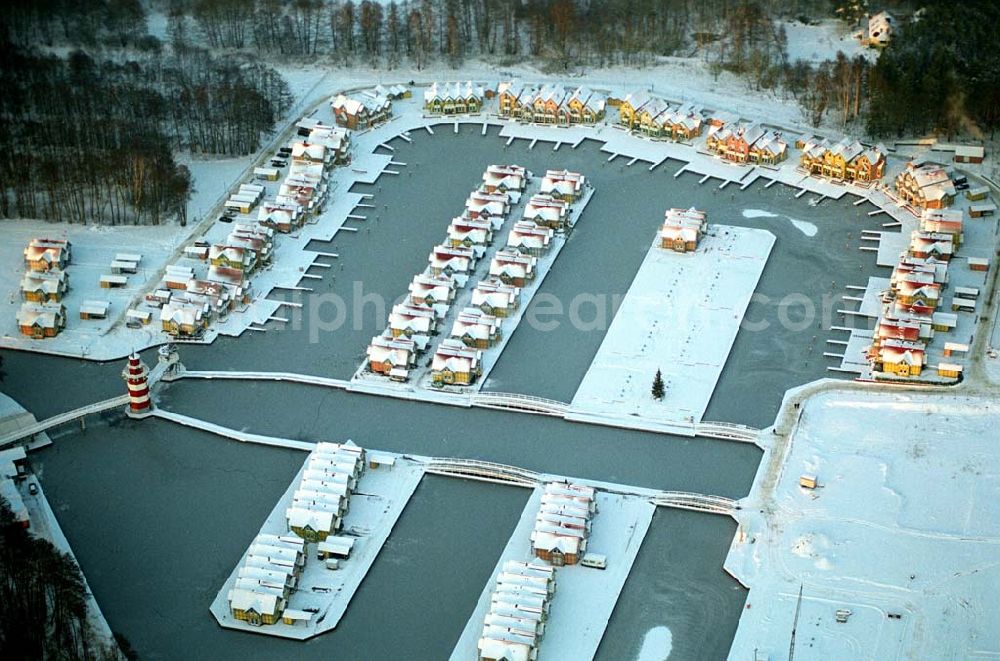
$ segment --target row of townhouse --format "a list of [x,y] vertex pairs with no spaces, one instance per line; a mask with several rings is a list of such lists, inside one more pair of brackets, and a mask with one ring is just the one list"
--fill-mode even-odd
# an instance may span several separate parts
[[392,116],[392,100],[411,96],[412,92],[400,85],[395,85],[389,88],[379,85],[374,88],[365,90],[350,95],[340,94],[331,99],[331,105],[336,125],[353,130],[362,130],[370,128],[389,120]]
[[571,482],[548,482],[544,488],[531,537],[533,555],[555,566],[574,565],[580,561],[586,552],[593,517],[596,512],[595,489]]
[[692,207],[688,209],[672,208],[665,211],[664,221],[658,233],[660,247],[682,253],[695,251],[707,227],[707,214]]
[[429,113],[445,115],[466,114],[476,114],[480,112],[484,104],[485,92],[483,86],[468,81],[464,84],[459,82],[440,84],[436,82],[429,86],[424,92],[424,110]]
[[725,159],[740,164],[750,163],[768,165],[775,165],[785,160],[788,150],[788,145],[777,131],[770,131],[756,123],[747,123],[739,122],[710,127],[706,141],[708,150]]
[[[396,381],[407,381],[420,353],[426,350],[431,337],[439,333],[439,325],[453,305],[458,290],[466,285],[469,277],[493,240],[495,231],[501,227],[514,200],[518,199],[526,185],[528,174],[524,168],[516,165],[492,165],[484,172],[481,186],[467,197],[463,214],[452,219],[443,242],[430,250],[427,269],[414,277],[409,286],[407,300],[393,307],[385,332],[373,338],[366,352],[368,370]],[[481,374],[481,350],[500,340],[500,315],[509,313],[508,307],[516,305],[519,290],[513,293],[514,303],[509,301],[513,289],[498,282],[497,291],[473,292],[472,306],[459,311],[448,338],[441,341],[431,361],[433,383],[469,385]]]
[[20,284],[22,304],[16,315],[16,323],[21,334],[34,339],[55,338],[66,326],[66,311],[62,301],[69,289],[69,277],[66,268],[71,263],[72,253],[71,241],[63,239],[35,238],[30,240],[23,252],[25,272]]
[[[256,223],[247,218],[236,224],[224,242],[211,245],[196,244],[185,249],[185,257],[207,261],[207,276],[197,278],[191,266],[171,265],[159,287],[147,299],[147,303],[160,309],[161,328],[174,337],[193,337],[202,334],[214,319],[224,319],[230,311],[248,305],[252,297],[252,275],[259,269],[269,266],[273,260],[276,233],[289,233],[300,227],[310,215],[321,211],[329,189],[328,182],[332,167],[347,160],[350,139],[347,130],[307,118],[297,124],[298,139],[294,139],[280,152],[290,160],[287,174],[272,199],[264,199],[264,186],[244,182],[226,204],[228,208],[246,215],[257,206]],[[277,168],[257,168],[254,173],[255,179],[277,181]]]
[[250,303],[252,296],[252,276],[255,271],[272,263],[274,248],[274,229],[260,223],[236,223],[224,242],[205,246],[193,245],[186,255],[208,262],[205,278],[197,277],[193,266],[170,265],[158,287],[146,297],[147,304],[160,310],[159,315],[162,330],[175,337],[195,337],[204,332],[213,320],[226,318],[231,311],[243,308]]
[[688,103],[673,107],[664,100],[641,91],[625,95],[619,106],[619,124],[630,130],[635,130],[651,137],[663,137],[675,140],[691,140],[701,134],[705,123],[702,110],[698,106]]
[[[459,312],[453,323],[448,337],[440,343],[432,360],[431,368],[432,383],[440,385],[470,385],[482,373],[482,352],[500,342],[502,338],[502,322],[518,304],[523,278],[516,277],[524,274],[520,266],[512,264],[503,256],[512,251],[501,249],[496,252],[491,262],[487,280],[479,282],[473,292],[471,304]],[[510,209],[510,205],[519,199],[528,182],[528,174],[525,168],[515,165],[498,166],[492,165],[484,172],[480,189],[467,204],[464,218],[479,224],[479,228],[461,225],[462,219],[456,219],[449,230],[448,243],[454,246],[464,246],[475,251],[477,258],[483,256],[488,245],[492,243],[494,231],[500,228]],[[490,201],[492,208],[473,201],[477,195],[481,201]],[[492,307],[489,300],[502,304],[506,303],[507,307]],[[522,258],[522,253],[516,253],[513,257]],[[506,201],[500,202],[499,197],[508,197]]]
[[[963,214],[961,210],[927,210],[922,211],[919,229],[912,232],[907,250],[900,257],[890,278],[889,287],[883,296],[882,308],[867,356],[877,377],[907,378],[920,376],[927,366],[927,346],[937,332],[948,332],[957,326],[956,310],[974,310],[977,291],[959,287],[955,289],[951,312],[944,311],[943,301],[950,261],[963,241]],[[936,366],[939,377],[959,378],[963,366],[942,361]],[[946,355],[957,354],[962,347],[954,343],[946,343]]]
[[801,149],[800,167],[810,175],[827,177],[834,180],[866,183],[878,181],[883,177],[886,161],[886,148],[880,144],[873,147],[866,147],[858,141],[846,137],[835,143],[831,143],[827,140],[809,136],[803,138],[795,145]]
[[262,533],[255,537],[238,569],[236,581],[227,596],[231,614],[236,619],[254,626],[273,625],[280,621],[289,624],[311,619],[311,613],[287,608],[290,597],[298,587],[306,560],[306,550],[302,539],[292,536]]
[[485,616],[481,635],[477,643],[479,661],[530,661],[537,658],[539,646],[545,630],[551,604],[556,588],[555,569],[541,564],[510,560],[505,562],[496,579],[496,585],[490,599],[489,610]]
[[898,196],[905,202],[918,208],[927,209],[940,209],[950,206],[956,195],[956,188],[949,170],[933,163],[920,163],[910,162],[904,171],[897,176],[895,183]]
[[504,81],[498,87],[499,116],[526,122],[560,125],[585,124],[594,124],[604,119],[607,103],[606,95],[586,87],[579,87],[570,92],[558,84],[536,86]]
[[545,483],[531,536],[531,552],[534,557],[545,562],[506,561],[498,575],[477,648],[480,661],[536,660],[557,586],[557,567],[578,564],[585,556],[593,518],[597,513],[594,488],[563,481]]
[[290,505],[285,513],[288,530],[307,542],[323,542],[340,531],[349,508],[350,497],[356,488],[365,466],[365,449],[348,442],[343,444],[319,442],[308,458]]
[[[481,351],[494,346],[502,339],[502,321],[517,308],[520,291],[536,277],[538,260],[551,246],[556,230],[565,228],[570,203],[581,195],[586,182],[584,175],[564,170],[548,170],[541,182],[542,193],[534,196],[525,206],[525,216],[510,229],[505,246],[495,252],[489,266],[487,279],[479,282],[472,295],[472,306],[461,311],[452,326],[450,338],[441,343],[432,361],[432,382],[444,385],[467,385],[466,374],[481,370]],[[497,176],[505,173],[488,171],[484,178],[483,188],[491,187]],[[545,208],[558,210],[548,217],[539,215],[538,211]],[[513,174],[523,181],[526,173],[521,169]]]

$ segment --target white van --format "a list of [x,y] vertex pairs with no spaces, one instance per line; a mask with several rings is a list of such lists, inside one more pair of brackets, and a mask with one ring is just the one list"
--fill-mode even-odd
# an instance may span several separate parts
[[604,554],[588,553],[584,555],[581,561],[581,565],[587,567],[604,570],[607,565],[607,559]]

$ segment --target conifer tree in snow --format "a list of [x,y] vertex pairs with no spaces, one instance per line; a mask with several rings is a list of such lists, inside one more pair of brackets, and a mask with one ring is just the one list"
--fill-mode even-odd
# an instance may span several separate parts
[[651,391],[653,398],[661,402],[664,397],[665,393],[665,386],[661,372],[658,368],[654,378]]

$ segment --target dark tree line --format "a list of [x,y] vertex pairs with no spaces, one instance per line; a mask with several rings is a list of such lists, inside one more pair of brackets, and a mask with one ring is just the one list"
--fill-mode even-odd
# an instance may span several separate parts
[[106,648],[96,637],[87,619],[86,591],[80,569],[69,556],[58,551],[50,542],[32,536],[15,521],[7,502],[0,497],[0,604],[0,656],[7,659],[119,659],[117,652]]
[[969,0],[958,3],[937,0],[927,5],[919,19],[906,26],[880,57],[871,74],[871,108],[867,118],[868,132],[877,135],[897,135],[931,132],[952,136],[958,133],[994,133],[1000,121],[1000,7],[996,0]]
[[470,56],[502,61],[521,59],[542,60],[559,69],[579,65],[638,64],[660,56],[683,53],[696,45],[718,40],[742,20],[739,39],[732,42],[735,61],[751,55],[757,45],[763,53],[774,36],[748,29],[767,16],[793,16],[797,12],[829,13],[829,0],[405,0],[380,2],[365,0],[161,0],[170,16],[170,35],[220,48],[286,55],[330,55],[342,61],[364,61],[393,67],[405,60],[419,68],[434,60],[457,64]]
[[[82,223],[92,222],[153,224],[184,215],[191,186],[190,172],[173,158],[180,149],[209,154],[240,155],[253,153],[291,100],[286,82],[271,68],[237,58],[218,58],[199,48],[166,49],[146,32],[145,14],[138,4],[117,0],[76,3],[69,0],[41,0],[31,3],[16,2],[0,16],[0,122],[0,217],[31,217]],[[76,32],[65,24],[75,21],[82,27]]]

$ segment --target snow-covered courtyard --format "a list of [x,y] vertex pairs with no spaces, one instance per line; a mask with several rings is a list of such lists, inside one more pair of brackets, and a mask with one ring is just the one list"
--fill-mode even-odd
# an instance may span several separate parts
[[[743,501],[740,529],[725,568],[751,589],[729,658],[750,658],[755,649],[773,660],[787,659],[794,627],[796,657],[834,659],[859,658],[989,658],[1000,654],[997,591],[1000,575],[994,559],[1000,539],[1000,465],[995,446],[1000,411],[992,400],[958,395],[833,392],[817,395],[802,406],[787,456],[777,475],[768,472],[774,464],[765,458],[750,496]],[[801,475],[816,476],[816,489],[800,487]],[[837,611],[848,611],[845,623],[837,622]]]
[[[568,419],[668,431],[691,435],[706,409],[774,243],[774,235],[764,230],[712,224],[695,252],[682,254],[661,248],[657,238],[643,262],[593,362],[574,397]],[[661,402],[650,396],[653,375],[661,369],[667,392]]]

